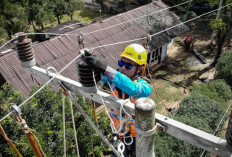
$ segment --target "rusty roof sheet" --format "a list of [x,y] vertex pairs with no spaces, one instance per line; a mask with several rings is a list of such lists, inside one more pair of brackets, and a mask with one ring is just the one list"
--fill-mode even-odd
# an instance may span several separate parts
[[86,24],[82,22],[76,20],[72,20],[72,21],[65,22],[57,25],[57,26],[49,28],[43,31],[43,32],[48,33],[56,33],[63,34],[74,30],[85,26]]
[[[143,18],[111,28],[91,34],[85,36],[84,44],[86,48],[90,48],[102,45],[125,41],[143,37],[149,34],[153,34],[177,24],[180,22],[174,14],[168,11],[162,11],[162,12],[153,14],[153,15]],[[79,47],[76,36],[59,36],[33,46],[37,63],[37,65],[45,69],[51,66],[55,67],[59,71],[79,54]],[[32,86],[37,86],[46,83],[42,80],[32,76],[24,72],[15,52],[0,57],[0,72],[8,82],[10,82],[15,90],[20,90],[25,95],[29,95]],[[79,28],[71,32],[71,34],[87,33],[121,23],[158,10],[163,8],[163,4],[156,2],[152,3],[118,15],[110,17],[102,22],[97,22],[85,27]],[[129,43],[125,43],[99,48],[94,50],[94,53],[101,58],[113,68],[117,69],[117,61],[120,57],[120,54]],[[153,37],[150,45],[153,49],[171,41],[170,35],[179,35],[187,30],[187,26],[183,25]],[[78,80],[75,61],[61,74],[74,80]],[[136,41],[132,43],[142,43],[142,41]],[[58,89],[58,87],[54,87],[54,89]]]

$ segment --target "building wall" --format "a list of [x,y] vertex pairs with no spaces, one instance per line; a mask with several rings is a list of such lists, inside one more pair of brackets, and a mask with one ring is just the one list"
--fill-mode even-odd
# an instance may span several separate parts
[[167,54],[167,45],[169,44],[164,44],[164,45],[154,50],[152,50],[148,56],[148,60],[147,60],[149,67],[152,67],[161,63],[165,58]]
[[167,55],[167,45],[169,44],[166,44],[162,46],[161,60],[161,62],[164,60]]

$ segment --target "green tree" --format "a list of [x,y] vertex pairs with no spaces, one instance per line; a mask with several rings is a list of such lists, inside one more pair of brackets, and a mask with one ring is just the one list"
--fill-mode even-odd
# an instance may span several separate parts
[[57,18],[58,24],[62,23],[60,21],[60,20],[65,13],[66,15],[67,10],[67,6],[68,8],[66,1],[67,0],[51,0],[53,1],[49,1],[49,9],[50,7],[53,11],[54,16]]
[[32,25],[35,32],[37,32],[35,25],[35,24],[39,26],[43,31],[44,27],[44,22],[53,22],[53,18],[54,20],[52,9],[49,9],[48,2],[49,4],[48,0],[42,0],[44,1],[38,0],[28,0],[27,5],[28,16],[28,20]]
[[108,10],[108,9],[105,3],[105,0],[96,0],[96,3],[99,3],[101,6],[101,8],[103,12],[107,12]]
[[220,80],[216,80],[206,83],[198,83],[194,84],[191,88],[191,94],[199,93],[205,95],[203,96],[207,96],[210,99],[212,99],[222,104],[222,107],[226,107],[226,103],[230,98],[231,100],[231,89],[229,85],[223,80],[218,79]]
[[[229,86],[222,80],[218,80],[207,83],[202,83],[196,84],[191,88],[191,92],[189,96],[188,96],[181,102],[178,113],[173,117],[176,120],[191,126],[212,134],[217,127],[220,121],[226,110],[225,105],[225,101],[231,98],[231,90]],[[155,150],[156,156],[163,157],[170,156],[168,157],[185,156],[192,157],[199,156],[203,150],[186,142],[180,140],[163,133],[158,132],[155,136],[156,141]],[[210,157],[209,152],[204,156]],[[224,123],[226,119],[225,117]]]
[[76,10],[80,10],[84,8],[84,5],[82,1],[78,0],[67,0],[68,5],[67,9],[67,13],[70,17],[72,21],[73,19],[73,15]]
[[[61,95],[62,91],[57,92],[53,91],[48,87],[46,87],[38,94],[34,97],[26,104],[22,108],[22,116],[25,120],[30,128],[34,129],[36,132],[35,134],[39,140],[42,147],[44,151],[48,157],[55,156],[62,156],[63,152],[63,133],[62,110],[62,99]],[[89,155],[94,154],[99,157],[103,150],[107,150],[108,148],[97,134],[78,111],[75,107],[74,110],[74,114],[77,131],[77,138],[79,146],[80,156],[91,156]],[[9,107],[10,107],[9,103],[15,103],[19,105],[25,98],[18,92],[13,91],[10,85],[4,85],[0,93],[0,117],[6,116],[6,113],[10,111]],[[74,133],[72,126],[71,114],[70,105],[68,99],[65,100],[66,116],[66,142],[67,156],[75,156],[76,152],[75,146]],[[17,142],[22,143],[27,143],[26,137],[22,134],[19,124],[18,126],[13,118],[9,117],[1,123],[7,134],[11,139]],[[103,112],[102,114],[99,115],[99,120],[98,122],[100,131],[105,135],[109,135],[110,128],[109,127],[109,121]],[[0,136],[0,151],[3,156],[13,156],[14,154],[13,150],[9,147],[6,141]],[[76,99],[81,105],[90,118],[93,120],[92,110],[91,106],[83,102],[82,98],[77,97]],[[22,154],[27,157],[32,156],[33,153],[31,148],[26,145],[16,145]],[[39,89],[35,87],[32,91],[32,93]]]
[[218,76],[226,80],[228,84],[229,83],[231,86],[232,84],[232,79],[231,81],[232,75],[232,65],[231,61],[232,57],[232,51],[231,49],[222,54],[218,61],[218,63],[216,65],[216,69],[218,73]]
[[[163,157],[192,157],[199,156],[199,154],[201,154],[203,150],[189,143],[175,138],[167,134],[161,132],[157,132],[159,133],[155,134],[155,150],[156,156]],[[181,122],[196,128],[203,130],[211,131],[212,130],[204,119],[200,118],[197,116],[196,115],[192,116],[178,116],[178,115],[174,117],[174,119]],[[205,156],[205,157],[209,157],[209,153],[208,152]]]
[[192,11],[190,11],[190,8],[192,4],[191,0],[186,7],[180,6],[176,7],[181,10],[181,14],[179,16],[181,21],[185,21],[190,17],[196,17],[196,14]]
[[5,29],[7,33],[9,38],[11,39],[14,34],[21,31],[25,31],[25,33],[28,29],[27,14],[26,9],[22,6],[24,2],[20,1],[6,0],[2,0],[0,4],[0,9],[1,7],[0,13],[0,17],[1,27]]
[[228,39],[232,29],[232,19],[231,8],[227,7],[229,8],[225,8],[222,13],[222,18],[218,19],[212,19],[209,25],[213,30],[216,35],[216,38],[217,52],[215,56],[214,63],[213,61],[212,65],[216,65],[217,62],[222,52],[222,49],[227,40]]

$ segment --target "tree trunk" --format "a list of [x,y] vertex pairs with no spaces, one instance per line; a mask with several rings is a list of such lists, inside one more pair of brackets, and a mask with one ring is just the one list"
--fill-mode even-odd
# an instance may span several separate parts
[[59,15],[56,15],[58,23],[59,25],[60,23],[60,19]]
[[33,27],[34,32],[37,32],[37,30],[35,26],[34,21],[31,21],[31,23]]
[[222,30],[218,30],[217,35],[217,51],[216,55],[214,59],[214,62],[212,64],[214,67],[216,65],[219,58],[222,52],[223,41],[222,40]]
[[42,30],[44,30],[44,26],[42,21],[40,24]]
[[12,34],[11,32],[8,28],[7,30],[6,28],[9,39],[12,39],[12,36],[11,38]]
[[73,14],[71,14],[70,17],[73,22]]

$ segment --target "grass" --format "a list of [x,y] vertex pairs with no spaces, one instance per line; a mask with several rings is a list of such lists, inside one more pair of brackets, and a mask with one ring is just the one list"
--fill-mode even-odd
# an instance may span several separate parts
[[[156,107],[156,111],[160,113],[163,113],[162,109],[165,107],[161,101],[162,100],[168,108],[173,106],[176,102],[178,102],[182,100],[184,96],[182,89],[183,91],[183,89],[169,82],[162,80],[154,80],[154,84],[157,90],[157,94],[156,91],[151,83],[152,88],[153,88],[152,92],[151,97],[155,102],[157,106]],[[160,101],[159,96],[161,99]]]
[[[91,9],[85,9],[83,10],[82,10],[74,12],[73,19],[74,20],[80,21],[85,23],[89,24],[91,23],[93,19],[97,18],[101,15],[98,12],[90,10]],[[69,21],[71,21],[71,17],[70,16],[66,14],[67,15],[62,16],[61,21],[60,19],[61,23]],[[45,28],[50,27],[52,27],[58,24],[58,22],[56,18],[54,16],[54,21],[53,23],[45,24]]]

